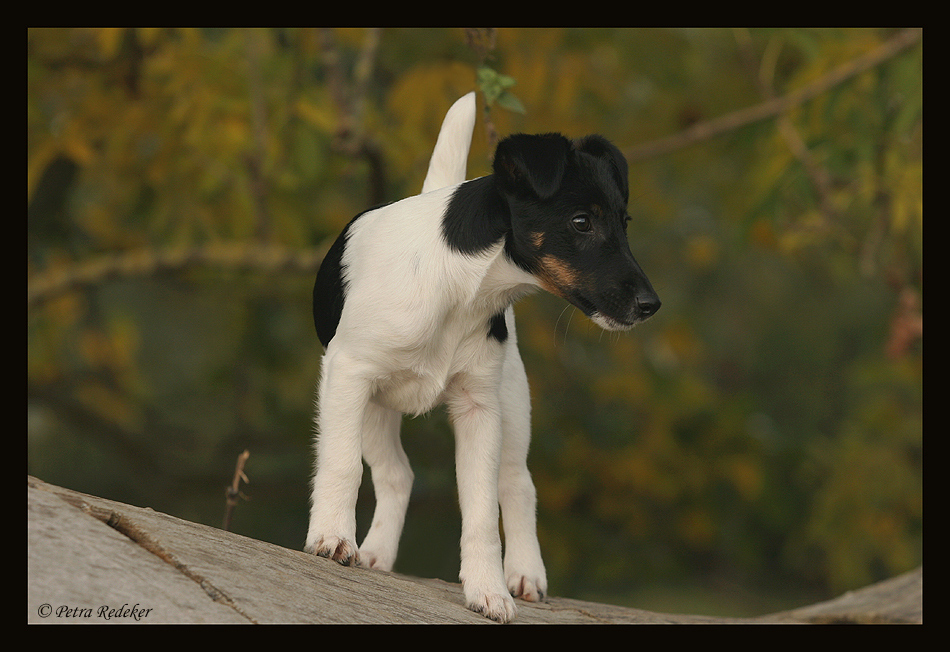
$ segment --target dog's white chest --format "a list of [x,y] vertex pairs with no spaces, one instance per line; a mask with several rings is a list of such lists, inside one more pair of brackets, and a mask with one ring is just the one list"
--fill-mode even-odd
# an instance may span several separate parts
[[486,318],[482,328],[461,330],[458,324],[451,324],[441,332],[439,336],[426,342],[425,346],[409,350],[391,351],[389,360],[401,362],[379,376],[374,384],[373,400],[385,406],[406,414],[419,415],[429,411],[445,401],[447,393],[451,392],[455,381],[460,378],[493,376],[499,370],[504,348],[501,344],[488,338]]
[[384,406],[405,414],[420,415],[432,409],[443,402],[443,397],[448,380],[440,374],[428,374],[406,369],[393,372],[378,381],[372,400]]

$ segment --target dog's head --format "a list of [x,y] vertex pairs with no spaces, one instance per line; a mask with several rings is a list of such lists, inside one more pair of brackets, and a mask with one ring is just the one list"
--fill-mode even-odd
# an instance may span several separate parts
[[507,201],[511,217],[511,230],[507,246],[509,255],[514,262],[534,275],[545,289],[569,301],[604,329],[626,330],[659,310],[661,302],[631,252],[627,238],[628,167],[622,153],[604,137],[594,135],[572,141],[559,134],[531,135],[518,134],[507,138],[499,144],[494,159],[493,170],[497,185]]

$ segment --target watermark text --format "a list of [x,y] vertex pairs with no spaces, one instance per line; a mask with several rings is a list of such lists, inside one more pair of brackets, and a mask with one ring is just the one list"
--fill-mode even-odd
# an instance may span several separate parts
[[124,619],[138,621],[148,618],[153,609],[143,607],[137,603],[133,605],[126,603],[119,606],[101,605],[93,607],[88,607],[65,605],[54,606],[44,602],[38,609],[39,616],[43,618],[55,617],[61,619],[94,619],[107,621]]

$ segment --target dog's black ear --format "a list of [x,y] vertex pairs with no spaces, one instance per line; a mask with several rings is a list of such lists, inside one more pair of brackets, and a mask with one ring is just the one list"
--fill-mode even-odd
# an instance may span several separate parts
[[574,146],[577,151],[586,153],[597,158],[605,159],[609,163],[614,174],[618,185],[622,192],[625,202],[628,202],[629,187],[627,162],[621,151],[612,143],[602,136],[596,134],[583,137],[574,141]]
[[515,195],[545,199],[551,197],[561,185],[568,163],[572,143],[561,134],[552,133],[540,135],[515,134],[504,139],[497,147],[493,164],[493,171],[502,190]]

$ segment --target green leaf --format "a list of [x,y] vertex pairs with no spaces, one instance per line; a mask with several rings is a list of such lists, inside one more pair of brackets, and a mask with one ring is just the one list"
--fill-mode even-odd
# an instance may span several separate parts
[[516,81],[513,77],[501,74],[487,66],[482,66],[477,71],[477,82],[486,99],[486,103],[490,106],[497,102],[502,107],[515,112],[524,113],[524,106],[514,95],[506,90],[515,85]]
[[516,96],[506,91],[498,97],[498,104],[504,108],[511,111],[522,114],[526,112],[522,103]]

